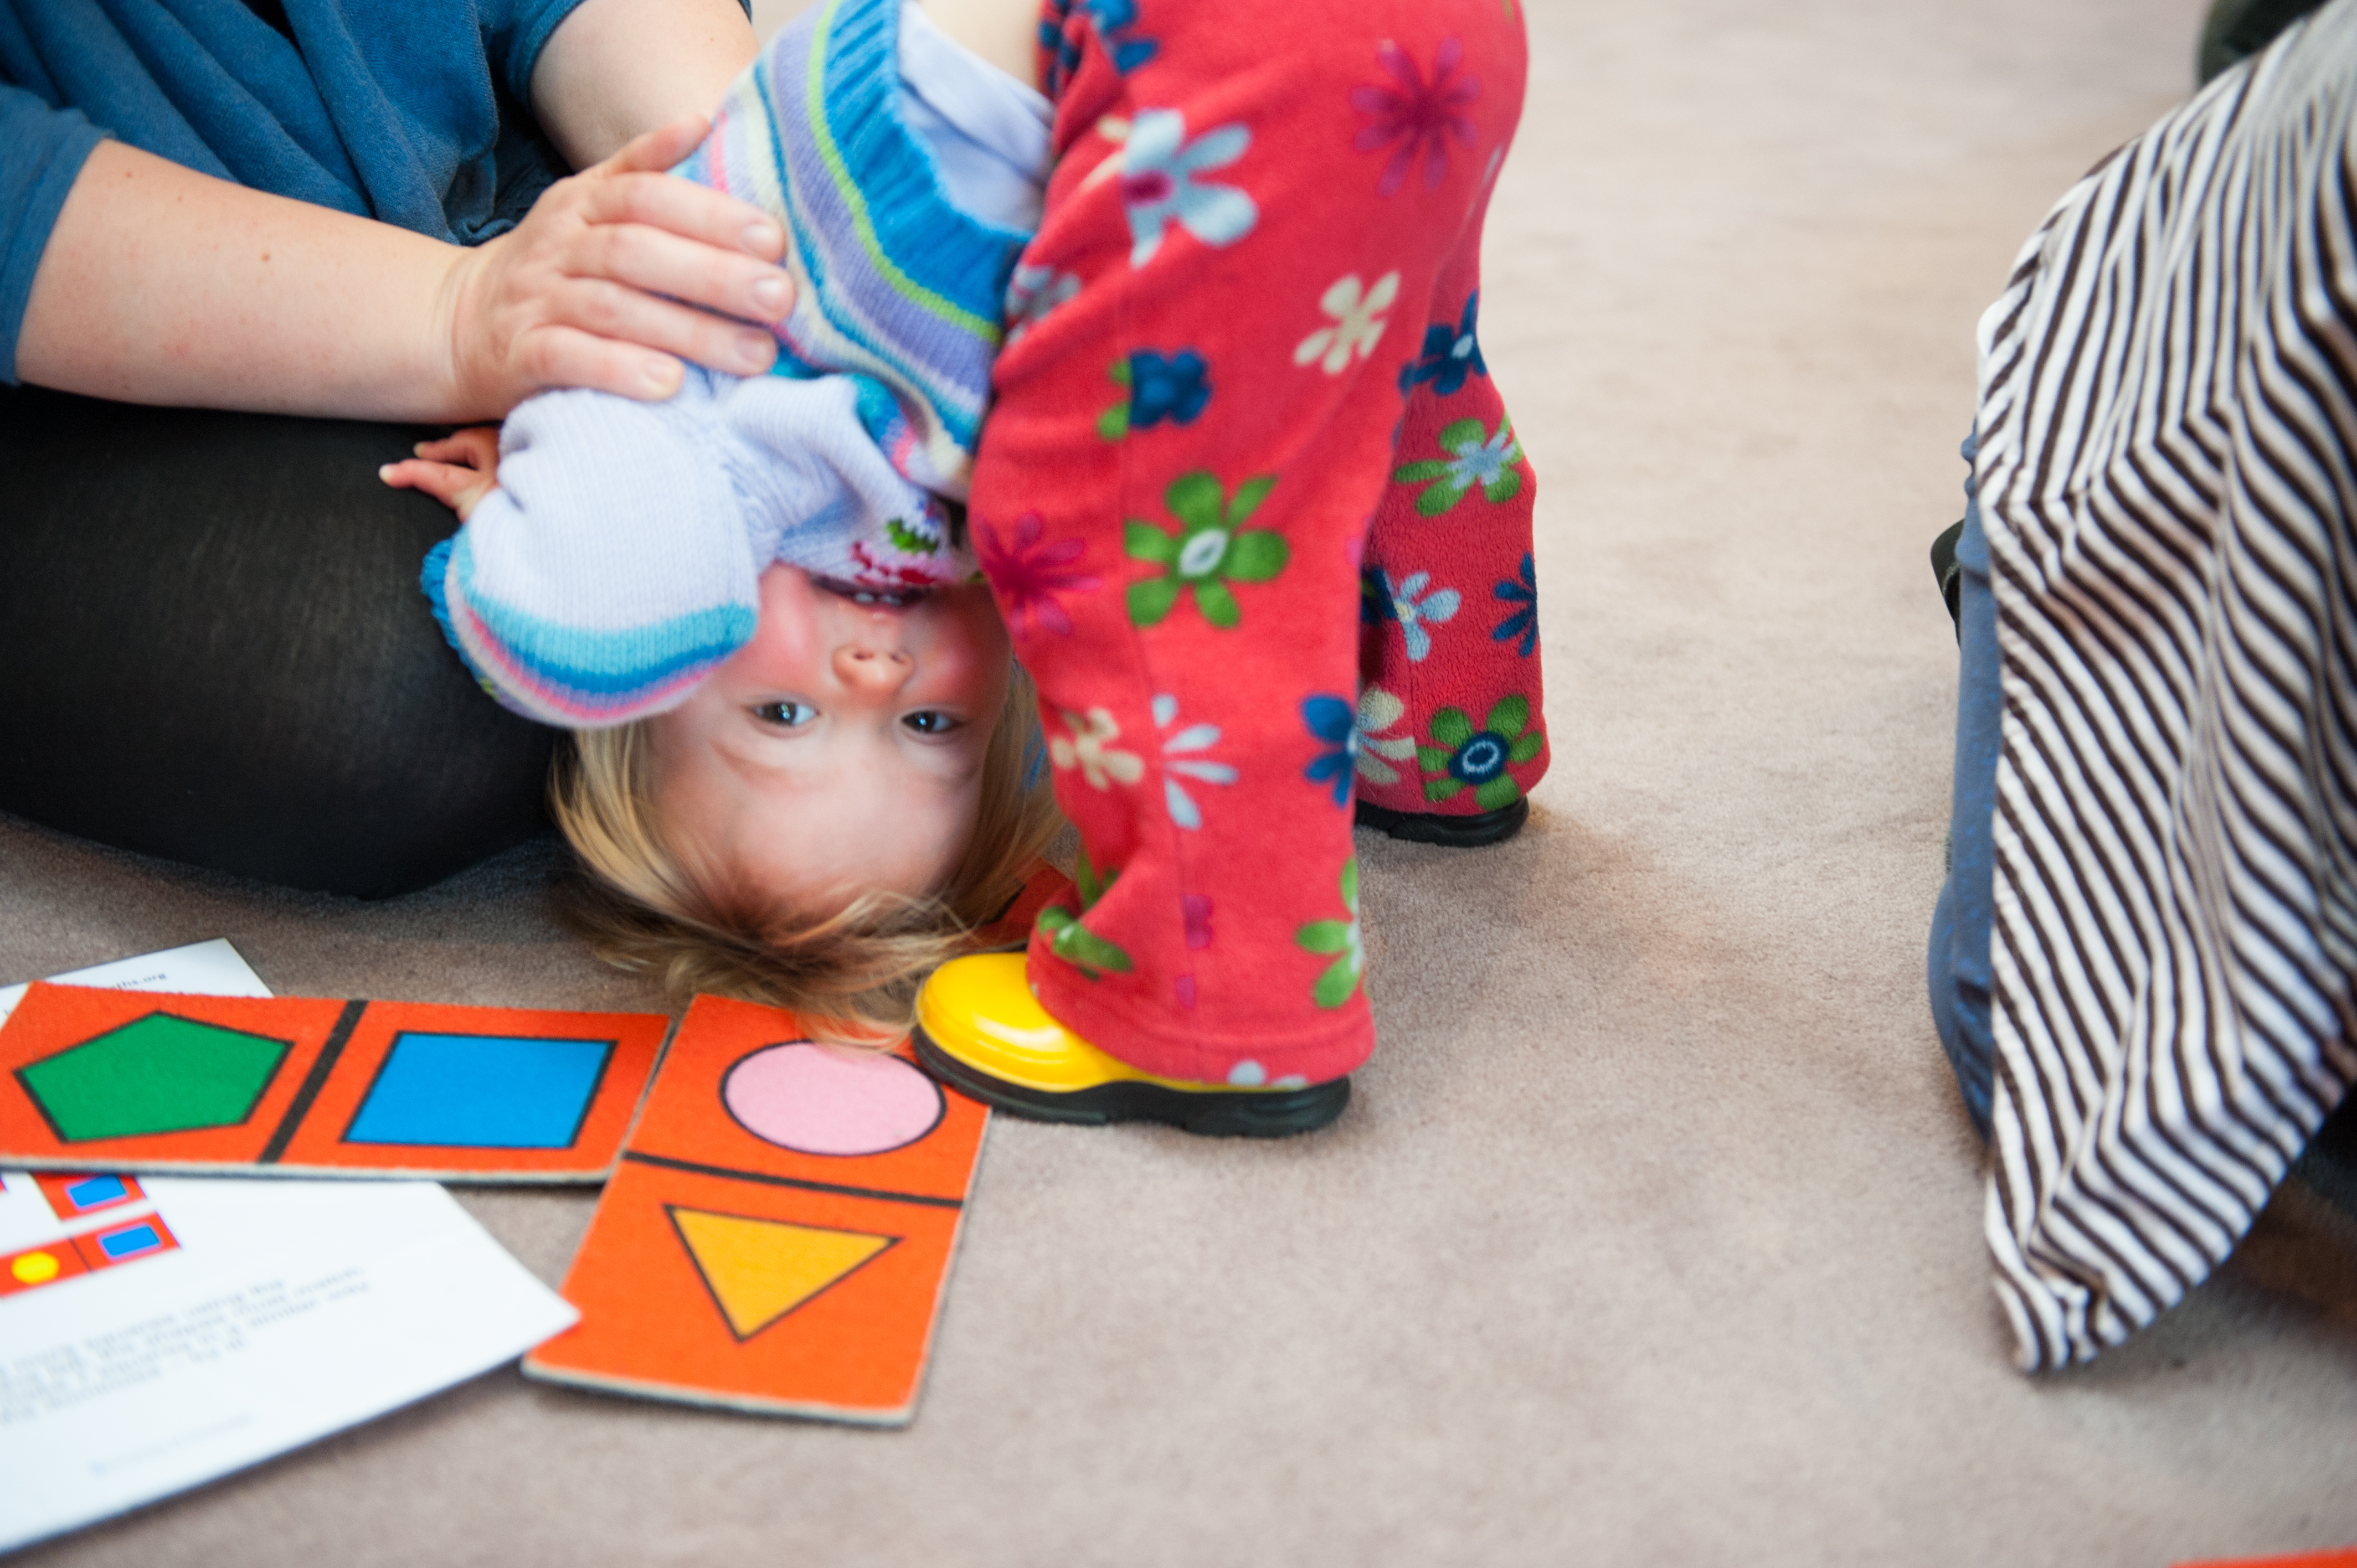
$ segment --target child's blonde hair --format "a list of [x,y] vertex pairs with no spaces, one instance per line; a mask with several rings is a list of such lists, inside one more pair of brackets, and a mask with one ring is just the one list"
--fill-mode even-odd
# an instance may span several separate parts
[[916,989],[924,973],[969,947],[972,933],[1006,908],[1062,821],[1036,757],[1039,729],[1033,684],[1018,667],[982,765],[979,810],[972,838],[944,886],[924,898],[869,891],[838,913],[816,918],[749,894],[716,869],[699,870],[673,848],[651,808],[653,779],[647,724],[577,732],[558,753],[550,785],[552,812],[578,860],[563,901],[565,919],[609,964],[658,976],[675,1004],[700,991],[789,1008],[837,1040],[877,1044],[908,1033]]

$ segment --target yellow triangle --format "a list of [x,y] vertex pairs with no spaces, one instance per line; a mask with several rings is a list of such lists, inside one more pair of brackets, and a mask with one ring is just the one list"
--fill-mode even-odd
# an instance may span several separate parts
[[666,1205],[668,1213],[737,1338],[748,1339],[845,1277],[894,1243],[897,1238],[704,1211]]

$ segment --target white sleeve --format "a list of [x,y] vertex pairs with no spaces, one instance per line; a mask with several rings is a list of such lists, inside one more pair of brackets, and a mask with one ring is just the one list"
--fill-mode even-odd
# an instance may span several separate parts
[[477,669],[511,704],[544,721],[578,728],[621,723],[677,703],[701,677],[752,635],[759,571],[741,501],[726,475],[711,421],[711,378],[693,370],[678,398],[653,405],[584,390],[541,394],[518,406],[502,429],[499,488],[484,499],[454,542],[442,586],[450,632]]
[[965,552],[951,549],[942,504],[892,467],[884,450],[900,416],[881,382],[846,373],[801,380],[774,376],[749,378],[724,390],[721,425],[727,436],[730,478],[746,504],[753,549],[762,564],[779,561],[840,582],[875,587],[931,586],[965,581],[974,569]]
[[902,0],[899,31],[900,110],[902,119],[927,146],[950,201],[972,216],[1005,229],[1028,232],[1038,229],[1049,159],[1052,106],[1040,93],[985,60],[938,29],[915,0]]

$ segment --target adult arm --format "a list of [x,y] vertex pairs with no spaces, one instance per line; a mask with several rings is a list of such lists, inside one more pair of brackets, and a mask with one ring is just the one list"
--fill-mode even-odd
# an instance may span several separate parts
[[926,13],[939,29],[989,63],[1027,85],[1039,89],[1039,7],[1021,0],[921,0]]
[[758,49],[747,10],[735,0],[586,0],[553,33],[533,70],[530,93],[535,116],[571,165],[580,169],[603,161],[637,135],[688,113],[708,113]]
[[629,134],[610,156],[549,188],[518,229],[472,250],[210,177],[113,141],[92,149],[59,212],[34,278],[16,349],[21,381],[124,401],[370,418],[452,421],[496,417],[541,387],[580,385],[647,399],[676,389],[682,357],[739,374],[766,368],[775,351],[768,333],[744,324],[779,320],[791,303],[779,225],[741,202],[660,173],[693,147],[705,130],[702,115],[754,49],[748,25],[714,17],[716,0],[588,0],[555,30],[533,73],[533,99],[561,146],[579,156]]

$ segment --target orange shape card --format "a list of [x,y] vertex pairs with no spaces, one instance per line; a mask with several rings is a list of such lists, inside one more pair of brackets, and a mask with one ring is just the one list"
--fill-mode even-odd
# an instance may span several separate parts
[[171,995],[36,983],[0,1031],[0,1164],[50,1170],[426,1176],[451,1181],[597,1182],[608,1174],[656,1062],[670,1021],[662,1015],[550,1012],[337,1000]]
[[563,1288],[583,1319],[526,1358],[524,1371],[544,1380],[752,1412],[896,1426],[910,1420],[988,1112],[922,1074],[906,1052],[858,1053],[813,1043],[791,1013],[702,995],[691,1006]]

